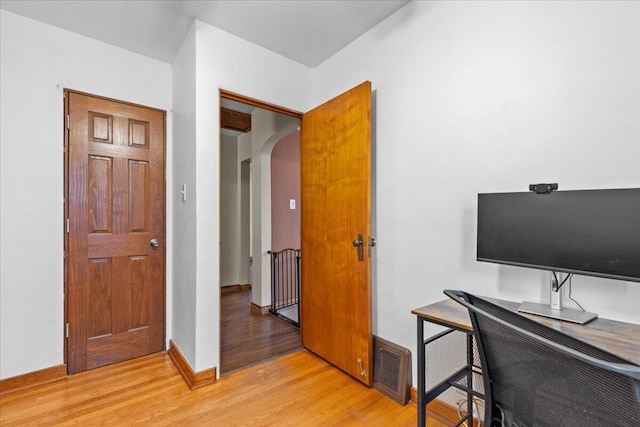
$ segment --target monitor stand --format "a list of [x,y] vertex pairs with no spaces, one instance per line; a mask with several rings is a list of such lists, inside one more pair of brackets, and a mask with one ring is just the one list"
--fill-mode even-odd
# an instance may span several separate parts
[[518,309],[519,312],[523,312],[575,323],[580,324],[584,324],[598,317],[598,315],[594,313],[567,308],[563,308],[559,310],[553,309],[548,305],[530,302],[523,302]]
[[567,308],[562,308],[562,296],[561,287],[558,283],[558,281],[562,284],[566,282],[570,285],[571,277],[563,282],[561,273],[551,274],[551,281],[550,304],[544,304],[529,302],[523,302],[517,311],[527,313],[579,324],[584,324],[598,317],[598,315],[594,313]]

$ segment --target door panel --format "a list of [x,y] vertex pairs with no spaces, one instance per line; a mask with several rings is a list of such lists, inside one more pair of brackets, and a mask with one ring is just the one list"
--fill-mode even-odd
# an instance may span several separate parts
[[[371,264],[367,244],[370,233],[371,203],[371,83],[366,82],[305,114],[302,121],[301,136],[301,274],[301,333],[304,346],[365,384],[372,384]],[[362,249],[354,246],[353,242],[360,234],[364,240]],[[362,261],[358,256],[359,249],[363,251]]]
[[[164,184],[165,112],[73,92],[66,94],[69,119],[68,142],[68,204],[69,226],[68,249],[68,312],[69,334],[67,351],[69,372],[72,373],[163,350],[165,322],[164,239]],[[151,247],[150,239],[158,239],[158,247]]]

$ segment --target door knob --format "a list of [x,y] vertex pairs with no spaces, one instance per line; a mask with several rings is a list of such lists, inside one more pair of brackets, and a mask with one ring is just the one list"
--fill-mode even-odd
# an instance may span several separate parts
[[150,246],[154,248],[158,248],[159,247],[159,243],[158,239],[154,238],[150,240]]
[[358,250],[358,258],[359,262],[364,260],[363,241],[363,236],[360,234],[358,234],[357,238],[353,240],[352,244],[355,248],[356,246]]

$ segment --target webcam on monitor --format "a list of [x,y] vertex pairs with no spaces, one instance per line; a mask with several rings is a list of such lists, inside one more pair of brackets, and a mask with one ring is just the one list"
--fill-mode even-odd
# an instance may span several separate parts
[[534,192],[537,194],[548,194],[552,192],[553,191],[558,189],[558,184],[556,183],[544,184],[546,183],[542,183],[538,184],[530,184],[529,186],[529,190]]

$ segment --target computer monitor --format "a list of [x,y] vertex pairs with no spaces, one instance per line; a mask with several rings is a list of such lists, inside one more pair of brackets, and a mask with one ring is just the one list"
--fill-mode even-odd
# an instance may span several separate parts
[[[564,191],[554,191],[544,194],[529,192],[478,194],[477,260],[481,261],[548,270],[557,278],[555,285],[557,289],[562,281],[560,274],[577,274],[629,281],[640,282],[640,188]],[[549,313],[547,309],[542,315],[558,318],[559,313]],[[582,323],[581,320],[563,319]]]

